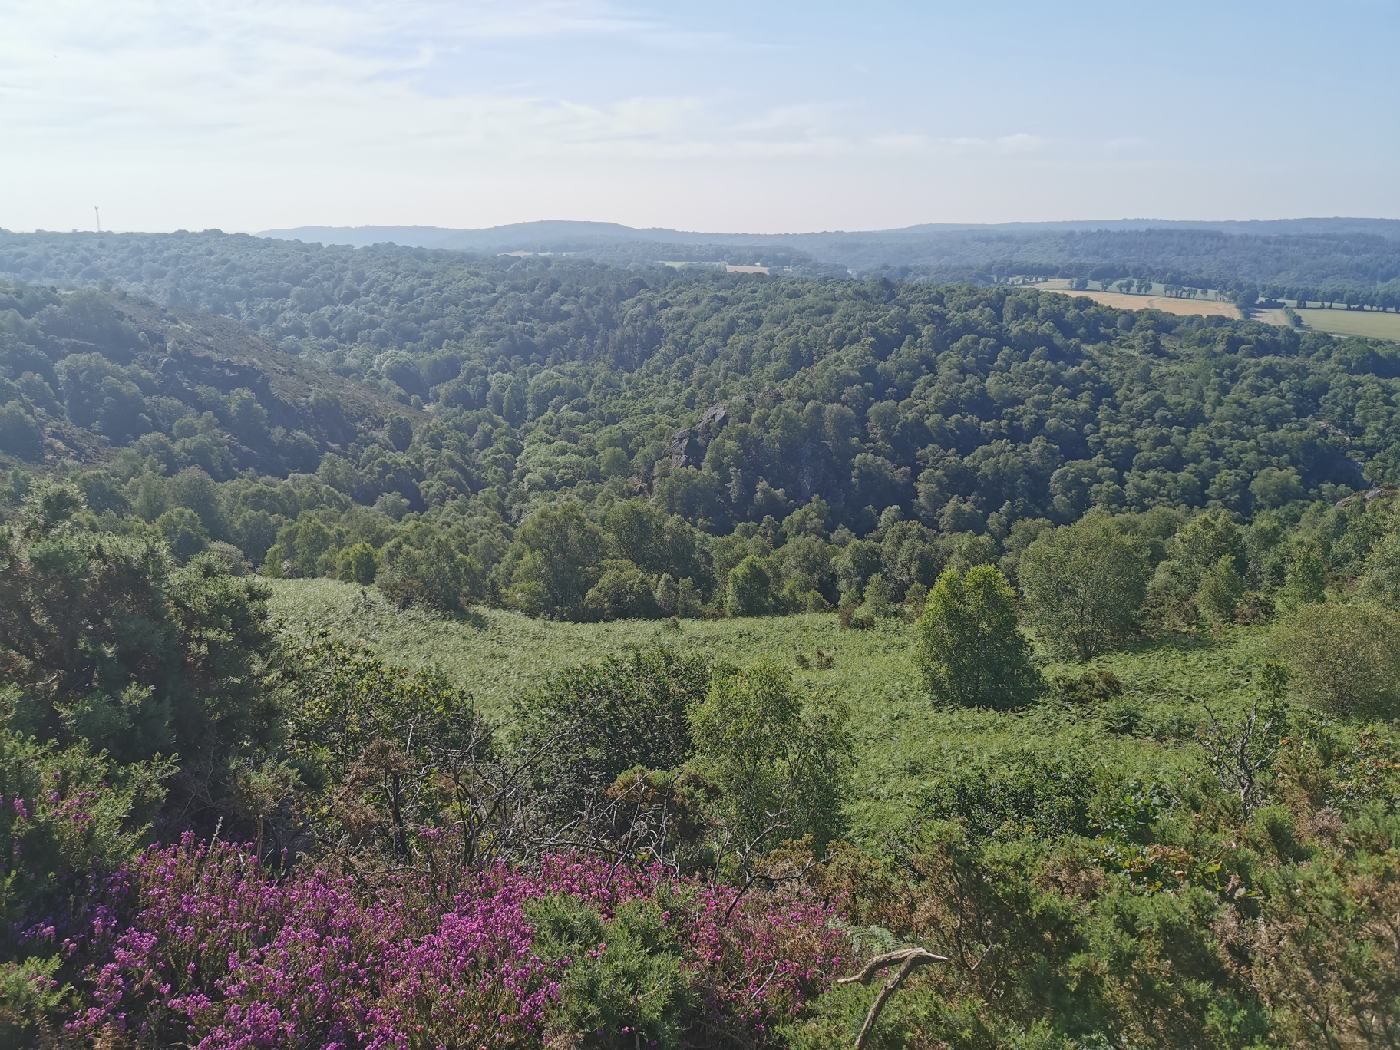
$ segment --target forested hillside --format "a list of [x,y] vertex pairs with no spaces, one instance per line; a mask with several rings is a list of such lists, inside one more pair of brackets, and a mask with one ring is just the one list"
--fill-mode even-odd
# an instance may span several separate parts
[[197,466],[219,479],[244,470],[280,476],[314,470],[327,450],[352,446],[388,419],[412,414],[389,397],[271,349],[240,325],[205,314],[177,314],[137,299],[88,291],[65,293],[29,286],[0,287],[0,312],[4,313],[6,452],[26,461],[98,460],[123,447],[159,448],[173,467]]
[[[14,288],[6,344],[6,451],[21,460],[62,467],[70,447],[122,449],[101,472],[99,508],[149,521],[192,510],[201,526],[189,543],[225,541],[274,576],[344,573],[353,549],[370,579],[367,553],[427,569],[430,537],[456,535],[458,573],[435,589],[444,608],[479,600],[567,618],[819,609],[857,602],[876,573],[899,602],[953,560],[1013,554],[1044,528],[1099,511],[1219,508],[1245,515],[1400,481],[1395,407],[1400,350],[1262,326],[1117,311],[1032,291],[840,280],[765,279],[532,260],[489,260],[395,248],[358,250],[205,235],[7,238],[2,268],[33,278],[102,281],[185,308],[216,312],[251,326],[278,354],[214,320],[190,322],[123,297]],[[736,598],[731,579],[740,568],[755,583]],[[540,560],[564,536],[570,553]],[[212,346],[226,363],[209,375]]]
[[1034,289],[871,279],[771,277],[399,248],[324,247],[208,232],[194,235],[0,235],[0,1045],[766,1049],[1384,1048],[1400,1041],[1400,740],[1400,346],[1218,318],[1125,312]]

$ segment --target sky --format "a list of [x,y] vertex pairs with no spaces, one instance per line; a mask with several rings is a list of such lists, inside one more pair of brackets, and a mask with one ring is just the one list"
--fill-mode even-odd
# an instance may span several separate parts
[[92,229],[96,204],[106,230],[259,229],[315,224],[477,227],[538,219],[586,219],[700,230],[769,232],[885,228],[921,223],[1136,217],[1217,219],[1338,215],[1400,217],[1400,0],[1178,2],[1171,5],[1003,0],[631,2],[627,0],[0,0],[0,228]]

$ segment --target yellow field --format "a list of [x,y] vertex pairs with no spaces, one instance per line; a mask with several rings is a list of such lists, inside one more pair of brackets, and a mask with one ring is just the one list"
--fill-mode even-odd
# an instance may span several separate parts
[[1094,291],[1078,291],[1054,286],[1049,282],[1032,286],[1040,290],[1081,297],[1086,297],[1107,306],[1131,310],[1153,309],[1168,313],[1185,316],[1219,316],[1238,319],[1240,315],[1238,309],[1230,303],[1199,299],[1189,299],[1155,295],[1138,295],[1116,292]]

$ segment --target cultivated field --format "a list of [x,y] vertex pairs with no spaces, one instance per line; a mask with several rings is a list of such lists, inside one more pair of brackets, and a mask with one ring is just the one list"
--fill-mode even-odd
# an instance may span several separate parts
[[[1196,775],[1201,754],[1193,742],[1204,697],[1221,713],[1247,704],[1249,668],[1257,665],[1263,634],[1243,629],[1223,638],[1169,642],[1100,658],[1092,666],[1109,669],[1123,681],[1124,693],[1116,699],[1077,706],[1047,700],[1017,714],[946,708],[934,704],[924,690],[911,658],[912,625],[896,619],[870,631],[842,630],[832,614],[684,622],[678,628],[651,621],[582,624],[547,622],[486,608],[467,620],[444,620],[416,611],[399,611],[372,589],[320,579],[272,582],[274,614],[284,630],[293,634],[324,628],[345,640],[363,640],[397,664],[437,667],[471,691],[485,714],[507,722],[513,702],[565,667],[632,647],[662,643],[742,664],[769,658],[791,668],[802,687],[838,696],[850,706],[858,748],[857,792],[851,815],[857,833],[905,825],[919,816],[945,774],[996,764],[1018,754],[1090,754],[1140,767]],[[1078,674],[1084,667],[1047,661],[1049,676]]]
[[1375,311],[1354,311],[1335,309],[1322,309],[1306,308],[1298,311],[1308,329],[1340,335],[1360,336],[1395,341],[1400,341],[1400,314]]
[[1291,322],[1283,308],[1268,308],[1266,309],[1256,309],[1251,312],[1251,319],[1264,323],[1282,326],[1290,326]]
[[1065,282],[1045,282],[1030,286],[1039,290],[1050,291],[1072,296],[1089,298],[1104,305],[1121,309],[1134,310],[1152,309],[1183,316],[1222,316],[1236,319],[1240,317],[1239,310],[1232,304],[1215,300],[1178,298],[1162,295],[1140,295],[1109,291],[1085,290],[1073,290],[1055,285]]

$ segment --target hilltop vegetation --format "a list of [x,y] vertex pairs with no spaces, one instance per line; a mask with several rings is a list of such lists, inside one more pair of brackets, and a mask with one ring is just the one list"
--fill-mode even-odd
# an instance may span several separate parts
[[221,481],[243,471],[279,476],[314,471],[325,452],[351,447],[391,416],[405,416],[407,411],[374,391],[274,351],[238,325],[205,315],[180,315],[128,297],[84,291],[62,294],[48,288],[0,285],[3,357],[4,452],[25,462],[111,460],[120,448],[123,462],[158,461],[175,470],[194,467]]
[[[687,624],[548,625],[493,611],[456,620],[402,615],[370,592],[335,582],[284,581],[270,621],[262,584],[230,576],[208,555],[177,571],[162,546],[98,532],[71,489],[40,489],[7,531],[1,633],[8,683],[0,762],[8,883],[4,1023],[15,1039],[129,1045],[250,1031],[286,1045],[318,1045],[332,1033],[445,1041],[528,1048],[579,1031],[621,1046],[639,1030],[673,1046],[841,1046],[863,1023],[872,993],[832,979],[896,945],[920,944],[950,960],[905,986],[878,1018],[881,1046],[1070,1047],[1112,1039],[1164,1047],[1387,1046],[1395,1039],[1394,847],[1400,786],[1395,729],[1400,617],[1352,599],[1395,601],[1395,509],[1380,499],[1313,522],[1290,557],[1278,601],[1293,611],[1279,628],[1214,627],[1222,583],[1203,575],[1184,634],[1160,628],[1137,650],[1030,667],[1031,688],[959,703],[964,681],[996,681],[966,648],[954,679],[923,675],[911,625],[893,613],[856,632],[831,615]],[[946,571],[924,613],[952,632],[1017,636],[1016,612],[976,616],[981,568]],[[1223,518],[1196,518],[1153,577],[1174,582],[1246,540]],[[1326,537],[1328,561],[1357,575],[1314,573],[1307,546]],[[1058,629],[1044,624],[1038,641],[1054,651]]]
[[368,646],[407,668],[439,670],[471,694],[480,712],[508,726],[519,698],[539,692],[574,665],[659,647],[681,654],[747,665],[770,659],[789,669],[804,692],[840,697],[850,707],[858,760],[852,797],[852,831],[857,837],[881,840],[900,827],[917,822],[939,789],[933,770],[992,765],[1027,748],[1048,754],[1071,753],[1091,745],[1105,755],[1166,774],[1201,768],[1191,735],[1204,716],[1200,702],[1207,699],[1222,717],[1242,717],[1253,698],[1252,670],[1268,659],[1268,631],[1242,626],[1222,636],[1170,637],[1127,651],[1110,652],[1084,664],[1040,650],[1044,675],[1071,684],[1087,669],[1118,679],[1117,692],[1083,698],[1080,710],[1050,704],[1007,715],[949,705],[931,706],[916,663],[912,625],[903,617],[885,617],[865,630],[844,629],[835,614],[801,614],[760,618],[683,621],[675,625],[623,620],[605,624],[573,624],[541,621],[504,611],[482,609],[469,618],[445,618],[418,610],[400,610],[372,591],[335,581],[272,581],[269,608],[278,629],[297,639],[326,631],[343,642]]

